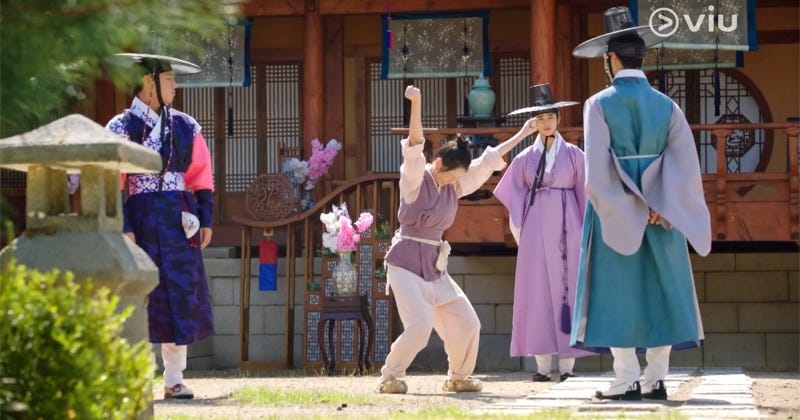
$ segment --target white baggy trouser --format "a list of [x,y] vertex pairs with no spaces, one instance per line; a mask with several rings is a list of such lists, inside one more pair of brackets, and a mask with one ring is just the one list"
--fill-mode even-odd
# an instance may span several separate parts
[[446,272],[436,281],[427,281],[411,272],[397,266],[387,265],[387,282],[394,295],[400,317],[405,330],[392,345],[381,371],[381,381],[405,377],[406,371],[417,354],[427,345],[432,328],[436,331],[444,343],[444,349],[448,357],[450,379],[464,379],[472,374],[476,363],[480,334],[480,322],[472,305],[462,290]]

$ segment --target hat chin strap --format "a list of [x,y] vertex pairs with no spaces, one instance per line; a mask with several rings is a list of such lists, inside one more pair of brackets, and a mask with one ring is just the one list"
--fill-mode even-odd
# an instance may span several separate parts
[[160,106],[162,109],[165,105],[162,95],[161,91],[160,80],[160,72],[155,72],[155,70],[152,74],[154,81],[156,92],[156,96]]

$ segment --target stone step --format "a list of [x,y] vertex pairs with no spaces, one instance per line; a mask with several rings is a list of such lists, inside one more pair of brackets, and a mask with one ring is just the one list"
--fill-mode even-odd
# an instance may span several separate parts
[[534,393],[520,400],[489,405],[478,410],[477,413],[517,415],[552,409],[568,409],[577,416],[605,416],[615,414],[627,416],[647,416],[657,412],[676,410],[683,416],[690,418],[764,418],[757,409],[755,400],[752,394],[752,379],[746,376],[740,368],[716,368],[703,371],[691,369],[683,369],[672,372],[663,380],[669,394],[675,394],[681,386],[700,374],[701,380],[692,390],[689,400],[677,408],[674,401],[659,402],[650,400],[636,401],[602,401],[594,399],[595,391],[607,387],[613,380],[613,372],[576,377],[557,384],[548,389]]

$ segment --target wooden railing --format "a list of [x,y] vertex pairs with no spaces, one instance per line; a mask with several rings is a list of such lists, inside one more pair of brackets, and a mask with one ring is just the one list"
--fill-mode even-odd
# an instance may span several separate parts
[[[293,344],[295,309],[295,289],[296,263],[299,258],[303,260],[304,284],[307,288],[314,276],[314,261],[321,243],[322,225],[318,216],[325,210],[330,210],[332,204],[347,203],[350,214],[355,217],[363,210],[370,210],[376,215],[383,215],[389,226],[395,228],[399,196],[398,187],[399,173],[385,173],[368,175],[348,182],[332,191],[316,203],[312,208],[279,220],[265,221],[237,215],[233,217],[234,222],[242,226],[240,284],[240,348],[239,367],[245,369],[285,369],[293,367]],[[286,318],[284,341],[284,359],[276,361],[251,361],[249,353],[250,336],[251,274],[251,250],[253,245],[252,234],[253,228],[261,229],[267,238],[279,233],[285,234]]]
[[[798,177],[798,137],[800,125],[783,123],[756,123],[758,124],[691,125],[694,133],[709,132],[714,137],[716,156],[716,173],[704,173],[703,180],[706,200],[712,217],[713,239],[720,241],[800,241],[800,181]],[[772,171],[728,173],[727,137],[737,130],[764,130],[772,133],[772,148],[785,148],[786,164],[773,165]],[[425,153],[432,157],[440,145],[457,134],[493,136],[503,142],[517,132],[518,127],[498,127],[494,128],[458,128],[424,129],[425,135],[431,142],[431,146]],[[463,235],[447,237],[452,243],[463,239],[467,242],[502,241],[501,235],[475,234],[472,238]],[[577,145],[582,137],[582,127],[566,127],[558,130],[566,140]],[[406,128],[391,129],[393,134],[404,137],[409,132]],[[489,222],[485,231],[496,230],[496,226]],[[461,220],[457,220],[452,230],[458,231]],[[499,205],[495,199],[485,201],[489,205]],[[493,218],[497,225],[504,228],[497,218]],[[782,132],[784,136],[776,135]]]

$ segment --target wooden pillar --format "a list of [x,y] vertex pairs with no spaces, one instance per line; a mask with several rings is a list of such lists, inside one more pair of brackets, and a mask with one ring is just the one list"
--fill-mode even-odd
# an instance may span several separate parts
[[334,15],[325,17],[325,50],[324,64],[325,72],[328,76],[324,88],[324,137],[323,142],[333,138],[339,140],[343,146],[342,155],[334,160],[327,177],[333,180],[340,180],[345,179],[345,156],[357,156],[357,152],[362,148],[362,144],[355,144],[352,150],[347,150],[349,145],[344,142],[344,32],[343,17],[339,15]]
[[227,142],[232,140],[227,137],[226,122],[227,115],[226,102],[227,98],[225,88],[221,87],[217,87],[213,89],[213,109],[214,121],[213,125],[214,141],[214,188],[213,199],[215,204],[213,214],[214,224],[223,224],[227,219],[229,200],[225,200],[225,182],[228,172],[226,165],[226,146]]
[[324,71],[323,64],[323,37],[322,18],[319,12],[316,1],[310,0],[304,18],[304,51],[303,74],[303,102],[302,115],[303,119],[302,142],[304,159],[308,159],[311,154],[311,139],[318,138],[322,141],[324,125],[323,114]]
[[[554,93],[556,101],[568,101],[577,100],[574,93],[572,77],[573,70],[572,68],[573,60],[571,52],[574,46],[572,38],[572,6],[568,4],[558,4],[556,14],[557,21],[556,32],[557,40],[556,44],[557,48],[557,56],[556,60],[557,68],[560,70],[555,80]],[[582,109],[578,106],[563,108],[560,113],[560,127],[572,126],[575,120],[574,116],[576,111]]]
[[530,49],[531,84],[553,83],[556,72],[556,45],[555,41],[556,7],[556,0],[531,0],[530,14],[531,20]]

